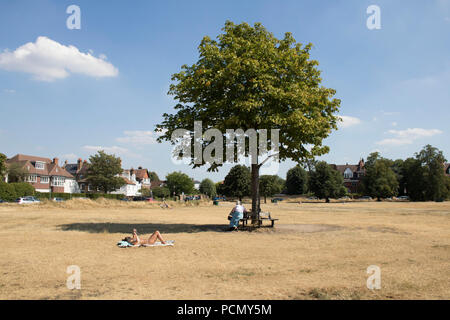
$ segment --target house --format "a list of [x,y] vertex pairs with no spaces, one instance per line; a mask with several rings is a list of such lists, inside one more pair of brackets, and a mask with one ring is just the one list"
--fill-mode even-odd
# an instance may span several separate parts
[[152,189],[156,187],[164,187],[166,185],[166,181],[163,181],[159,180],[157,181],[151,181],[151,187]]
[[131,169],[127,170],[129,169],[124,170],[120,176],[124,179],[126,184],[124,185],[119,189],[112,192],[110,193],[115,194],[122,194],[125,196],[134,196],[141,195],[140,191],[142,187],[142,183],[138,181],[136,177],[136,172],[132,167]]
[[[123,170],[120,176],[124,179],[126,184],[119,189],[110,193],[115,194],[122,194],[126,196],[134,196],[142,194],[139,192],[141,188],[150,188],[151,184],[148,172],[148,170],[140,167],[136,170],[132,168]],[[71,164],[65,162],[64,167],[67,171],[73,175],[78,185],[79,192],[86,193],[94,191],[91,186],[86,179],[88,170],[90,164],[85,160],[84,161],[80,158],[77,163]]]
[[357,165],[351,165],[353,164],[338,165],[332,164],[331,166],[342,174],[344,178],[344,185],[350,193],[356,193],[360,192],[361,183],[363,178],[365,174],[364,160],[362,158]]
[[135,175],[136,179],[141,185],[142,188],[150,189],[151,187],[151,183],[148,170],[141,167],[138,167],[138,169],[134,170]]
[[450,178],[450,163],[445,163],[444,166],[444,168],[446,176],[449,176]]
[[80,157],[75,164],[68,164],[66,160],[63,167],[66,168],[64,169],[74,176],[77,186],[77,193],[86,193],[90,191],[91,191],[86,179],[87,175],[87,171],[89,167],[89,165],[86,160],[83,161]]
[[[11,158],[6,160],[6,166],[9,167],[16,164],[26,172],[25,182],[29,183],[34,187],[36,191],[41,192],[70,193],[76,192],[77,184],[73,175],[68,172],[62,167],[59,166],[59,159],[55,157],[52,159],[42,157],[19,154]],[[8,183],[8,178],[5,179]]]
[[201,182],[197,180],[193,180],[194,184],[194,188],[197,190],[199,190]]

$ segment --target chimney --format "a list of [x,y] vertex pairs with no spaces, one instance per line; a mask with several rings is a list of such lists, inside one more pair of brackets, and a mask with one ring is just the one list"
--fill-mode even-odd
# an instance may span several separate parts
[[59,159],[55,157],[54,159],[53,157],[53,163],[57,165],[58,165],[58,163]]
[[65,159],[64,166],[65,167],[66,167],[68,163],[67,159],[66,161]]
[[80,157],[77,161],[77,170],[78,172],[81,168],[82,160]]

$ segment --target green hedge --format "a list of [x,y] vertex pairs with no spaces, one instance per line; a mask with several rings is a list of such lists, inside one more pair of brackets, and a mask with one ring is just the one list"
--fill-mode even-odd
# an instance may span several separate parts
[[31,196],[35,195],[35,191],[33,187],[29,184],[27,183],[10,183],[0,182],[0,199],[11,202],[18,198],[26,196]]
[[61,199],[67,200],[75,198],[86,198],[94,200],[99,198],[116,199],[118,200],[124,198],[125,196],[121,194],[113,194],[91,193],[78,193],[74,194],[64,193],[44,193],[36,192],[36,197],[40,199],[44,199],[57,198],[63,198]]

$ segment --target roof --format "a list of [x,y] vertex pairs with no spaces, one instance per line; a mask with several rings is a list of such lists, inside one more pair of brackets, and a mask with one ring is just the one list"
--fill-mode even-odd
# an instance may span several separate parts
[[[13,164],[17,164],[24,169],[30,174],[35,174],[45,176],[60,176],[74,179],[74,176],[48,158],[24,155],[19,154],[7,160],[7,165],[9,166]],[[36,162],[41,162],[45,163],[43,169],[36,169]]]
[[121,178],[124,180],[125,180],[126,184],[131,185],[135,185],[135,183],[130,180],[129,179],[122,176]]
[[160,181],[161,180],[157,181],[151,181],[151,188],[155,187],[159,187],[165,184],[165,181]]
[[36,156],[25,155],[21,154],[17,154],[17,155],[8,160],[13,162],[24,161],[28,160],[33,162],[37,161],[49,163],[50,162],[52,162],[53,161],[49,158],[40,157]]
[[346,164],[348,165],[332,165],[334,168],[343,174],[348,167],[352,172],[354,172],[358,171],[358,165],[350,165]]
[[134,170],[136,177],[136,178],[141,179],[145,179],[149,178],[148,171],[147,169],[136,169]]
[[78,182],[82,182],[86,181],[84,180],[87,174],[87,171],[89,167],[89,163],[85,162],[87,161],[82,162],[80,161],[81,168],[79,170],[78,167],[78,163],[66,164],[65,164],[64,168],[71,174],[75,177]]

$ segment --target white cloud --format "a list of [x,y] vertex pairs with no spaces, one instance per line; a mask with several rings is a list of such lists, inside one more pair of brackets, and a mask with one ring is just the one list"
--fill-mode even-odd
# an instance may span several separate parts
[[342,128],[348,128],[348,127],[356,125],[361,123],[361,120],[355,117],[347,116],[340,116],[340,117],[342,120],[343,121],[339,123],[339,126]]
[[3,92],[9,94],[13,94],[17,92],[13,89],[3,89]]
[[133,131],[124,131],[124,137],[122,137],[116,138],[116,141],[121,143],[130,144],[134,146],[138,146],[155,144],[157,143],[156,139],[159,134],[152,131],[142,131],[137,130]]
[[375,144],[382,145],[397,146],[411,144],[416,140],[421,138],[430,137],[444,133],[440,130],[436,129],[411,128],[404,130],[390,130],[387,132],[395,136],[392,138],[383,139]]
[[118,69],[105,60],[106,56],[102,55],[98,58],[89,53],[81,53],[76,47],[71,45],[66,46],[59,43],[46,37],[40,36],[35,43],[30,42],[23,45],[12,52],[6,50],[0,54],[0,68],[9,71],[17,71],[32,74],[34,79],[44,81],[52,81],[65,78],[72,74],[82,74],[93,77],[114,77],[118,75]]
[[395,127],[396,125],[397,127],[397,122],[392,122],[391,125]]

